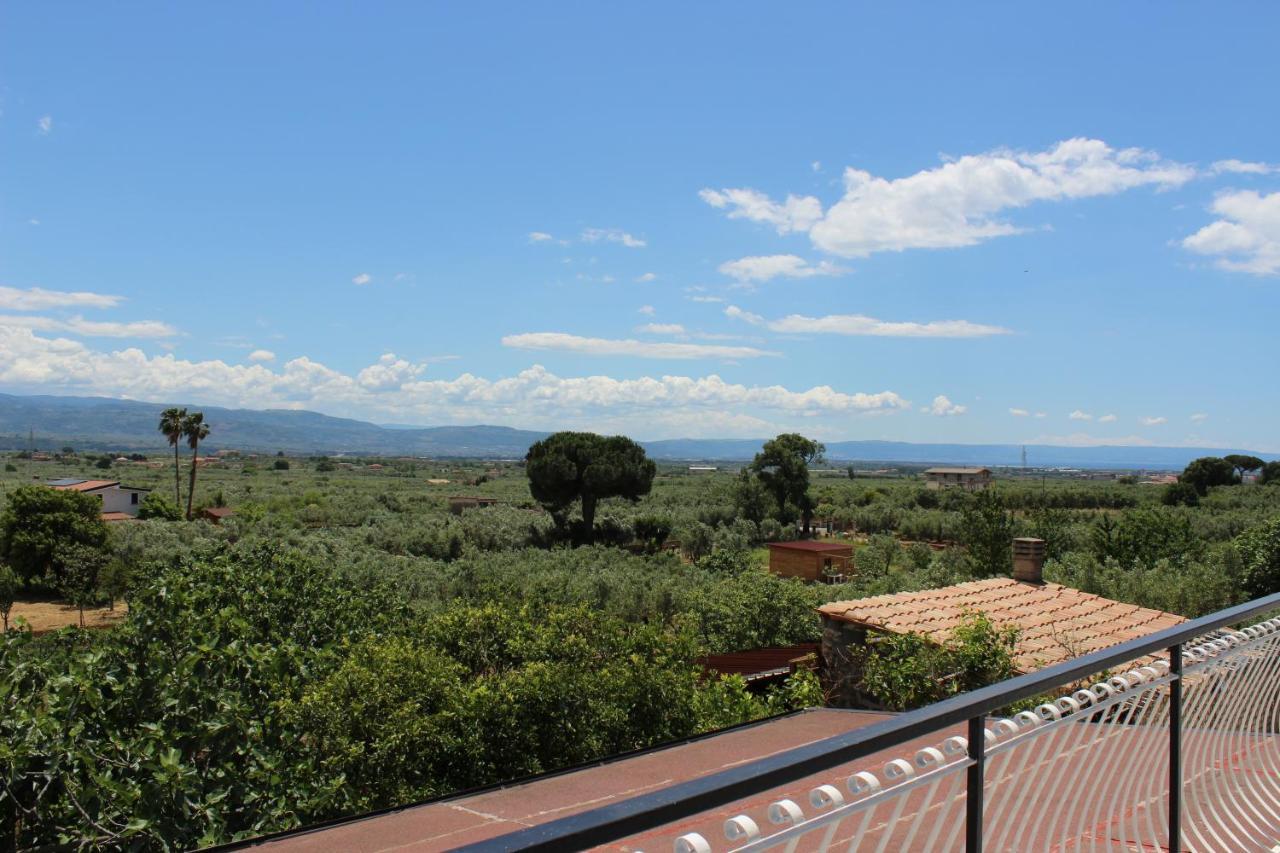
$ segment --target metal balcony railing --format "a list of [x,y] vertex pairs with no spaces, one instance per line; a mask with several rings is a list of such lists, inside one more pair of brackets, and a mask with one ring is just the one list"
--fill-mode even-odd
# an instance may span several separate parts
[[[653,843],[683,853],[723,850],[976,851],[1178,850],[1213,851],[1280,850],[1280,618],[1256,621],[1280,609],[1280,593],[777,755],[474,845],[469,850],[573,850],[608,844],[653,853]],[[831,778],[806,792],[786,791],[786,786],[827,772]],[[1045,698],[1033,708],[1004,716],[998,713],[1033,697]]]

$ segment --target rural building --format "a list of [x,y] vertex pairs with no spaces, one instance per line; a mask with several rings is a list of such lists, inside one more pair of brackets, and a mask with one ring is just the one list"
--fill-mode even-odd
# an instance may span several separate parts
[[499,503],[497,498],[480,497],[452,496],[448,498],[449,506],[449,510],[452,514],[459,515],[465,510],[475,508],[495,505]]
[[796,577],[811,581],[828,580],[847,576],[853,552],[852,544],[807,540],[766,543],[769,550],[769,569],[771,573],[783,577]]
[[199,513],[199,517],[212,523],[216,524],[220,524],[222,520],[235,516],[235,511],[228,507],[209,507],[202,509]]
[[983,467],[936,467],[928,469],[924,472],[927,487],[931,489],[958,488],[973,491],[987,488],[992,483],[992,473],[990,469]]
[[780,683],[800,669],[817,669],[819,643],[805,643],[792,646],[763,648],[722,654],[708,655],[698,659],[698,663],[711,676],[734,675],[741,676],[750,688],[765,687]]
[[1044,542],[1036,539],[1018,539],[1014,541],[1014,577],[986,579],[940,588],[828,603],[818,608],[823,624],[821,653],[824,686],[832,704],[845,707],[876,707],[876,698],[860,692],[861,674],[857,651],[878,634],[918,634],[942,644],[971,613],[982,613],[998,627],[1014,626],[1020,631],[1014,651],[1014,667],[1020,673],[1029,672],[1178,625],[1187,619],[1174,614],[1123,603],[1042,580]]
[[103,515],[119,513],[132,517],[137,516],[143,497],[151,490],[142,488],[122,486],[119,481],[75,479],[48,480],[47,485],[57,490],[66,491],[75,491],[97,496],[101,500]]

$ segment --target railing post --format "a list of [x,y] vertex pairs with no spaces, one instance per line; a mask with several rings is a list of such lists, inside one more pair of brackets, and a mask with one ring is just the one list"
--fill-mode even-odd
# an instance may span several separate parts
[[983,844],[984,781],[985,767],[985,748],[986,734],[983,716],[970,718],[968,725],[968,754],[973,763],[969,767],[967,773],[966,808],[966,853],[981,853]]
[[1178,853],[1181,849],[1182,778],[1181,761],[1182,671],[1182,644],[1175,644],[1168,649],[1170,668],[1173,679],[1170,683],[1169,736],[1169,804],[1168,811],[1169,853]]

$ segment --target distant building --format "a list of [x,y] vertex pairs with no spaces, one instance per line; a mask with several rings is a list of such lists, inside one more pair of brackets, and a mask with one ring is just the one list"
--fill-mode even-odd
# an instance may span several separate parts
[[117,481],[77,479],[61,479],[48,481],[46,485],[59,491],[74,491],[94,495],[101,499],[103,515],[122,514],[132,517],[137,516],[142,499],[151,490],[142,488],[123,486]]
[[718,470],[716,466],[698,466],[692,465],[687,467],[690,473],[710,473],[715,472]]
[[960,488],[965,490],[974,491],[987,488],[992,483],[992,473],[990,469],[983,467],[937,467],[928,469],[924,472],[927,488],[931,489]]
[[200,511],[199,517],[215,524],[220,524],[222,520],[235,516],[235,511],[228,507],[208,507]]
[[452,514],[461,515],[464,510],[468,509],[495,505],[499,503],[497,498],[480,497],[452,496],[448,498],[449,506],[449,510]]
[[812,581],[843,579],[849,572],[849,566],[853,553],[852,545],[843,543],[808,540],[766,543],[769,550],[769,569],[771,573],[783,577],[794,577]]

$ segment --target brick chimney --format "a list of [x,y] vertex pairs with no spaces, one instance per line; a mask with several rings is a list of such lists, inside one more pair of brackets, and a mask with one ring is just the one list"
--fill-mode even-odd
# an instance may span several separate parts
[[1037,584],[1043,584],[1043,568],[1045,557],[1045,540],[1034,538],[1015,538],[1012,543],[1013,565],[1013,578],[1018,581]]

